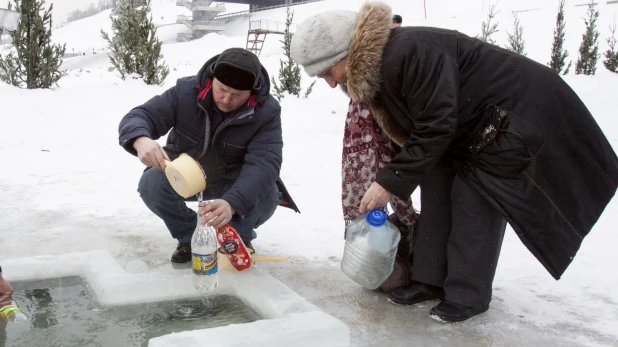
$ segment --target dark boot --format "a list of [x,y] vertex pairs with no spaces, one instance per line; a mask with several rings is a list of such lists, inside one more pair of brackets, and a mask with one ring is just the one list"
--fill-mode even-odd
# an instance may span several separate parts
[[189,243],[179,243],[171,258],[171,261],[175,263],[185,263],[191,261],[192,257],[191,248],[191,244]]
[[444,299],[444,293],[443,288],[418,282],[413,282],[409,285],[398,288],[390,292],[388,299],[395,304],[410,305],[429,300],[440,299]]
[[456,303],[444,300],[437,305],[433,307],[430,311],[430,317],[436,320],[443,322],[452,323],[464,321],[474,316],[487,311],[488,309],[488,305],[483,308],[476,308],[464,306]]

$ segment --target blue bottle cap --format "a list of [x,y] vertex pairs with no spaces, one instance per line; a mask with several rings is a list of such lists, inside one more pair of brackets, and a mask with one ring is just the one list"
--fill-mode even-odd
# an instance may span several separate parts
[[366,215],[366,219],[369,224],[373,226],[382,226],[385,222],[387,218],[386,214],[383,210],[379,209],[375,209],[371,211]]

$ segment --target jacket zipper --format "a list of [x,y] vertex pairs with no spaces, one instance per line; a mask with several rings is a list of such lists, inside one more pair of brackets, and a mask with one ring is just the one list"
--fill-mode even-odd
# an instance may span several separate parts
[[207,118],[205,128],[206,132],[205,135],[205,142],[202,151],[196,159],[198,161],[204,156],[208,148],[209,144],[214,144],[216,137],[223,128],[231,122],[235,120],[239,120],[251,115],[254,114],[254,109],[253,107],[247,111],[225,121],[216,129],[215,133],[210,141],[206,141],[209,136],[210,131],[209,126],[210,125],[208,121],[209,114],[201,104],[198,100],[197,105],[201,110],[205,112]]
[[239,120],[243,119],[248,116],[252,115],[254,112],[254,108],[252,108],[247,111],[238,115],[235,117],[227,120],[222,123],[216,130],[211,142],[212,143],[214,144],[214,141],[219,132],[223,129],[226,125],[235,120]]
[[202,110],[205,114],[206,115],[205,128],[205,138],[204,145],[202,150],[198,155],[195,161],[199,161],[205,154],[207,150],[209,143],[207,140],[209,136],[210,132],[209,114],[208,113],[198,100],[197,103],[198,108]]

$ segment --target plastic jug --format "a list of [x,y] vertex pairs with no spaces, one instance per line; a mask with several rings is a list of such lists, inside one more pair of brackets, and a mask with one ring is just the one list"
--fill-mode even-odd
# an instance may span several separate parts
[[343,273],[351,279],[368,289],[376,289],[389,277],[393,270],[399,241],[401,237],[398,228],[388,221],[386,213],[382,210],[377,209],[360,216],[349,224],[347,230],[346,241],[341,266]]

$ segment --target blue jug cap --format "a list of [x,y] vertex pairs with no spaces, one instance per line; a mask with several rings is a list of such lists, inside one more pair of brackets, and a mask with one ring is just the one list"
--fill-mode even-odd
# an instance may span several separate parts
[[366,215],[366,219],[369,224],[373,226],[382,226],[385,222],[387,218],[386,214],[383,210],[379,209],[375,209],[371,211]]

